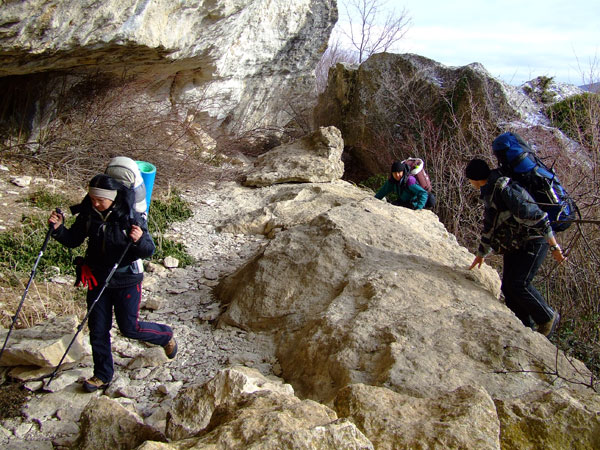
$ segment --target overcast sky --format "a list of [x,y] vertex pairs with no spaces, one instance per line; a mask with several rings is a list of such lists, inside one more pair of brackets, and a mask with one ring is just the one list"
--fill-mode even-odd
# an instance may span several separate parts
[[[397,53],[414,53],[430,58],[448,66],[459,66],[478,61],[493,75],[511,84],[518,85],[537,76],[551,76],[556,80],[577,85],[600,79],[600,0],[531,0],[527,1],[473,0],[436,1],[424,0],[389,0],[387,5],[392,5],[400,12],[404,6],[413,21],[407,35],[398,45]],[[339,0],[340,10],[340,23],[344,20],[344,0]]]

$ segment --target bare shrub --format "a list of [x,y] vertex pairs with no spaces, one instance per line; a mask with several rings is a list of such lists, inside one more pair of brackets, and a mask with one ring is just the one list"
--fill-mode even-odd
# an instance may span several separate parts
[[317,93],[321,93],[325,91],[328,82],[329,70],[332,67],[341,62],[353,64],[358,62],[358,57],[356,53],[351,50],[344,48],[338,35],[332,35],[329,45],[319,61],[315,70],[316,80],[316,89]]
[[[374,54],[388,51],[405,36],[409,29],[411,20],[405,7],[399,13],[393,8],[389,8],[387,0],[346,0],[343,4],[345,15],[345,19],[348,23],[348,28],[343,27],[342,22],[338,22],[331,35],[328,47],[322,56],[315,70],[317,93],[324,92],[327,85],[329,69],[340,62],[360,64]],[[344,44],[343,36],[348,39],[349,44]]]
[[193,180],[206,175],[207,169],[203,161],[211,156],[206,154],[214,143],[207,132],[212,125],[210,119],[200,112],[207,99],[195,100],[193,104],[180,103],[175,106],[167,101],[153,97],[149,92],[149,83],[141,80],[133,80],[126,77],[116,79],[98,74],[76,78],[69,76],[64,78],[64,86],[53,101],[49,97],[39,99],[40,104],[51,103],[54,108],[51,116],[41,128],[41,132],[27,140],[5,139],[4,154],[18,158],[23,158],[47,168],[51,173],[78,184],[84,183],[94,175],[104,170],[104,165],[114,156],[125,155],[137,160],[146,160],[153,163],[161,175],[156,180],[157,186],[164,186],[171,180]]
[[379,167],[388,168],[393,160],[400,160],[413,156],[422,158],[432,181],[433,191],[437,196],[435,211],[449,231],[457,236],[460,242],[472,247],[479,233],[481,212],[477,202],[477,195],[464,176],[464,167],[471,158],[482,155],[489,160],[491,142],[498,131],[487,119],[484,106],[477,103],[474,96],[466,89],[467,95],[460,112],[453,111],[452,92],[434,92],[422,73],[405,74],[398,70],[394,73],[384,72],[378,82],[378,88],[372,103],[374,109],[365,120],[373,136],[372,141],[365,144],[366,151]]
[[576,155],[564,145],[550,155],[561,177],[561,181],[569,188],[579,207],[582,221],[573,225],[570,229],[560,235],[563,246],[567,248],[568,263],[558,268],[552,266],[544,268],[545,281],[547,294],[562,313],[559,345],[568,352],[585,362],[594,372],[597,378],[600,374],[600,306],[598,300],[600,296],[600,215],[598,214],[600,202],[600,173],[598,164],[600,155],[600,95],[596,94],[566,101],[553,110],[563,114],[556,124],[580,144]]

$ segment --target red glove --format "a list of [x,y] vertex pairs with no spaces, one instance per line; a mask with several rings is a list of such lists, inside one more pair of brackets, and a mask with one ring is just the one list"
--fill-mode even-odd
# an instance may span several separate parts
[[92,290],[93,288],[97,286],[97,282],[90,269],[88,265],[83,264],[78,266],[77,275],[78,275],[77,280],[75,286],[78,287],[81,285],[88,287],[88,290]]

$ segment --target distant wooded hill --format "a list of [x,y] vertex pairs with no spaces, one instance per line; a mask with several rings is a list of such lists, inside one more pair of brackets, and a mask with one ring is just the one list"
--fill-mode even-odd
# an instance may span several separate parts
[[591,92],[598,93],[600,92],[600,82],[595,82],[597,83],[593,83],[580,86],[581,89]]

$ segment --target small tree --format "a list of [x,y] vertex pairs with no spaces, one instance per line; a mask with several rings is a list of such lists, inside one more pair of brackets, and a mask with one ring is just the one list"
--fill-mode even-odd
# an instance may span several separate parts
[[327,85],[329,69],[334,66],[339,62],[353,63],[357,63],[358,59],[356,53],[342,46],[339,36],[333,37],[333,35],[328,47],[323,54],[315,70],[316,82],[316,89],[318,94],[326,90]]
[[347,0],[344,6],[349,25],[349,29],[342,31],[350,40],[353,47],[358,52],[358,62],[361,63],[374,53],[386,52],[397,42],[404,37],[409,28],[411,21],[405,8],[398,14],[394,8],[386,8],[388,0]]

